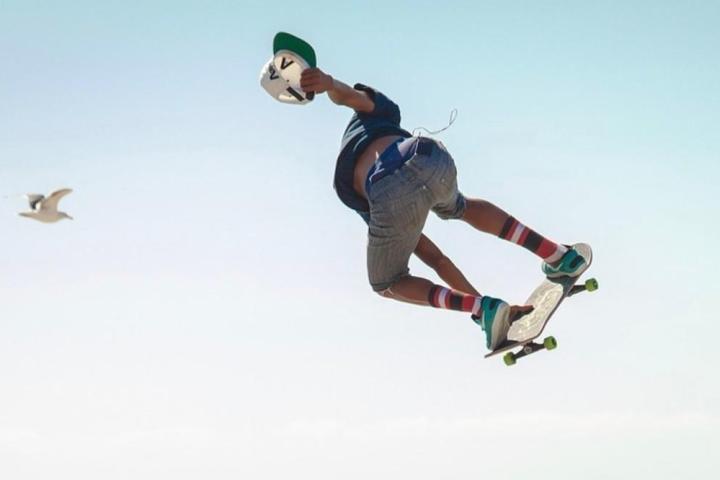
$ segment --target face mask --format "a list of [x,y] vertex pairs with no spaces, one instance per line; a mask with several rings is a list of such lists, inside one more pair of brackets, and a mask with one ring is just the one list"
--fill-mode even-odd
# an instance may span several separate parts
[[316,66],[316,56],[312,47],[305,41],[287,33],[281,32],[275,35],[273,43],[274,57],[261,69],[260,80],[261,84],[268,94],[280,102],[292,104],[306,104],[314,100],[314,92],[304,92],[300,87],[300,80],[303,70]]

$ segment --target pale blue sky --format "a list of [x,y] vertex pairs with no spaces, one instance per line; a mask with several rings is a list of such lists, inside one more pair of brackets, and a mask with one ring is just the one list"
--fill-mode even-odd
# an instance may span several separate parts
[[[465,478],[484,474],[501,480],[533,474],[536,478],[701,478],[720,468],[713,446],[720,442],[717,297],[720,132],[720,5],[716,2],[248,2],[57,2],[0,0],[0,477],[16,479],[239,478]],[[365,278],[364,223],[337,200],[330,184],[340,136],[350,115],[321,96],[306,108],[277,104],[259,87],[258,72],[271,55],[272,36],[282,29],[313,43],[322,69],[349,83],[360,81],[383,90],[401,106],[405,127],[442,128],[452,108],[460,110],[456,123],[440,137],[455,157],[463,192],[494,201],[537,230],[562,242],[592,243],[601,291],[566,302],[551,325],[560,347],[507,369],[499,359],[485,360],[481,331],[463,315],[395,303],[372,295]],[[483,292],[521,303],[540,278],[539,262],[524,250],[433,217],[426,230]],[[76,189],[62,204],[76,221],[44,226],[14,215],[26,206],[19,194],[65,186]],[[430,273],[414,261],[414,272]]]

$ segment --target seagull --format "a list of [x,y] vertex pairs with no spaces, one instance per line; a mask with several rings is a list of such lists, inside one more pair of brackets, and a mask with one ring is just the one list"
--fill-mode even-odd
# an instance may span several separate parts
[[53,223],[65,218],[72,220],[73,218],[66,213],[57,210],[59,201],[65,196],[73,191],[70,189],[66,188],[55,191],[47,197],[40,194],[27,194],[26,197],[28,199],[31,211],[18,213],[21,216],[31,218],[44,223]]

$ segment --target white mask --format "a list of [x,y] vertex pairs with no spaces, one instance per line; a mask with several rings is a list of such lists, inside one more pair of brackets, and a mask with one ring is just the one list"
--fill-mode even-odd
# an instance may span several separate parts
[[270,96],[283,103],[296,104],[306,104],[310,102],[314,99],[314,92],[305,93],[300,87],[300,78],[303,70],[309,67],[306,61],[292,52],[285,50],[281,50],[262,68],[260,76],[260,83]]

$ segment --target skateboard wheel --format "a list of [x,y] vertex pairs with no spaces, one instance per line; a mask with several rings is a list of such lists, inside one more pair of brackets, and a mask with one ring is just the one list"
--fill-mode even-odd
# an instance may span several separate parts
[[516,360],[515,356],[512,352],[508,352],[503,356],[503,360],[505,364],[505,365],[510,366],[515,364]]
[[589,291],[591,292],[597,290],[599,287],[598,281],[594,278],[592,278],[585,281],[585,288]]
[[544,338],[543,343],[544,347],[548,350],[552,350],[556,348],[557,346],[557,342],[555,338],[556,337],[551,336]]

